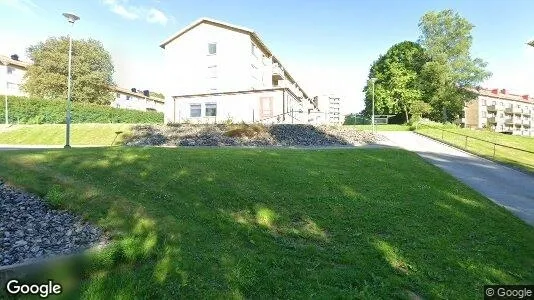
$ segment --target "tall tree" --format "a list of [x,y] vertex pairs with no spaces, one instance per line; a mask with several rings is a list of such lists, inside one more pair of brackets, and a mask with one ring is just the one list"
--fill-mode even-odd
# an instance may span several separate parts
[[[408,121],[414,107],[425,107],[420,104],[423,98],[423,92],[420,74],[424,65],[428,60],[421,46],[416,43],[409,41],[405,41],[394,45],[387,51],[385,55],[381,55],[378,60],[373,63],[369,74],[369,78],[377,78],[375,85],[375,113],[380,114],[397,114],[403,112],[407,121]],[[372,104],[372,84],[368,83],[363,90],[366,92],[366,113],[370,115]]]
[[490,77],[491,73],[485,70],[487,64],[479,58],[472,58],[470,52],[473,38],[471,32],[474,27],[470,22],[452,10],[444,10],[437,12],[432,11],[424,14],[421,19],[419,25],[421,35],[418,42],[424,49],[430,60],[424,66],[421,74],[424,82],[425,94],[432,107],[432,118],[447,121],[452,121],[459,117],[466,102],[475,98],[477,94],[467,91],[466,87],[474,88],[486,79]]
[[[108,87],[113,84],[112,77],[114,70],[110,54],[106,51],[101,43],[93,39],[73,40],[72,53],[72,101],[87,102],[102,104],[109,104],[113,97]],[[57,98],[65,98],[67,93],[68,59],[69,42],[68,37],[53,37],[28,48],[27,52],[30,59],[34,62],[29,68],[25,76],[26,80],[23,86],[24,90],[32,96],[48,99]]]

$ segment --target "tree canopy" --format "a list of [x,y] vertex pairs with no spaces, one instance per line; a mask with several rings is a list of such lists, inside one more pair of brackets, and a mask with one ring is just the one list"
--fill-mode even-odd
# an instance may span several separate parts
[[[99,41],[92,39],[73,40],[72,53],[72,101],[87,102],[101,104],[109,104],[113,97],[108,87],[113,84],[112,76],[114,69],[110,55]],[[68,37],[52,37],[43,42],[31,46],[27,49],[28,57],[34,62],[30,66],[25,76],[26,80],[22,88],[31,96],[49,99],[67,97],[68,57],[69,41]]]
[[[411,116],[427,115],[432,119],[439,121],[453,121],[459,117],[462,112],[466,102],[476,98],[476,94],[466,88],[474,88],[492,75],[485,69],[487,64],[482,60],[471,56],[470,51],[473,39],[471,33],[474,26],[467,20],[452,10],[444,10],[437,12],[432,11],[424,14],[419,23],[421,34],[417,43],[406,41],[393,45],[384,55],[380,55],[370,68],[369,78],[377,78],[375,85],[375,114],[395,114],[404,113],[406,120]],[[369,82],[364,88],[365,96],[365,114],[371,115],[372,87]]]
[[[376,78],[375,89],[375,113],[380,114],[397,114],[403,112],[407,121],[414,111],[414,107],[421,107],[420,103],[423,98],[423,94],[421,78],[421,73],[423,66],[428,60],[421,46],[416,43],[409,41],[405,41],[394,45],[387,51],[385,55],[381,55],[372,65],[369,75],[369,79]],[[365,94],[366,108],[371,108],[372,94],[372,84],[368,82],[364,89]]]
[[425,49],[425,53],[430,59],[423,68],[422,75],[425,85],[425,93],[428,97],[427,101],[431,104],[433,118],[445,121],[451,121],[459,117],[466,102],[475,98],[475,94],[465,89],[467,87],[473,88],[492,75],[485,68],[487,64],[481,59],[471,57],[470,51],[473,39],[471,33],[474,26],[467,20],[452,10],[444,10],[437,12],[432,11],[424,14],[421,19],[419,25],[421,35],[418,42]]

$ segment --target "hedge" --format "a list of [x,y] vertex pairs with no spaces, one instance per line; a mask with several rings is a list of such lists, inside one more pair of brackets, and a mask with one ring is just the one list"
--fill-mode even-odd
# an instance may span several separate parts
[[[66,100],[47,100],[32,98],[8,96],[8,102],[9,122],[12,124],[64,124],[66,119]],[[152,111],[140,111],[115,108],[108,106],[87,103],[73,102],[71,108],[71,119],[72,123],[163,123],[163,113]],[[5,109],[4,100],[4,96],[0,96],[0,123],[4,122]]]

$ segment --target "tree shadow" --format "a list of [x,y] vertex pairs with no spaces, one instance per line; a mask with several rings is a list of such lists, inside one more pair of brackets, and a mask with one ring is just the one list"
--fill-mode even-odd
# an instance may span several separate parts
[[485,283],[515,283],[532,281],[534,233],[531,229],[508,213],[412,154],[398,150],[332,150],[327,152],[276,150],[121,148],[106,149],[76,149],[72,151],[18,152],[0,159],[1,174],[20,186],[33,186],[44,198],[52,187],[60,186],[59,205],[83,216],[105,229],[113,241],[104,251],[91,254],[67,268],[54,267],[39,274],[62,282],[66,290],[64,297],[109,298],[203,298],[212,297],[237,298],[407,298],[417,296],[428,298],[478,297]]

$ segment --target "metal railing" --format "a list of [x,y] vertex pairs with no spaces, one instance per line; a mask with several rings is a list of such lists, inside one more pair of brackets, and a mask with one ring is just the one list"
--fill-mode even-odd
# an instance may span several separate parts
[[286,116],[290,118],[291,124],[296,123],[302,123],[301,120],[295,117],[294,114],[298,113],[300,112],[296,111],[290,110],[292,111],[288,112],[268,117],[263,119],[257,120],[252,119],[254,123],[260,123],[267,122],[267,120],[276,119],[277,123],[284,123],[288,120],[284,120],[284,116]]
[[[528,154],[534,154],[534,151],[519,148],[498,143],[490,141],[476,137],[471,136],[448,130],[443,128],[431,126],[424,124],[418,124],[416,131],[422,127],[426,127],[431,129],[440,130],[441,132],[441,140],[446,141],[444,137],[445,132],[464,137],[465,139],[464,150],[468,150],[468,140],[471,139],[491,144],[493,147],[493,159],[496,155],[496,148],[497,146],[514,150],[521,151]],[[424,133],[422,134],[427,136]],[[453,146],[455,146],[452,142]],[[534,138],[533,141],[534,143]]]

